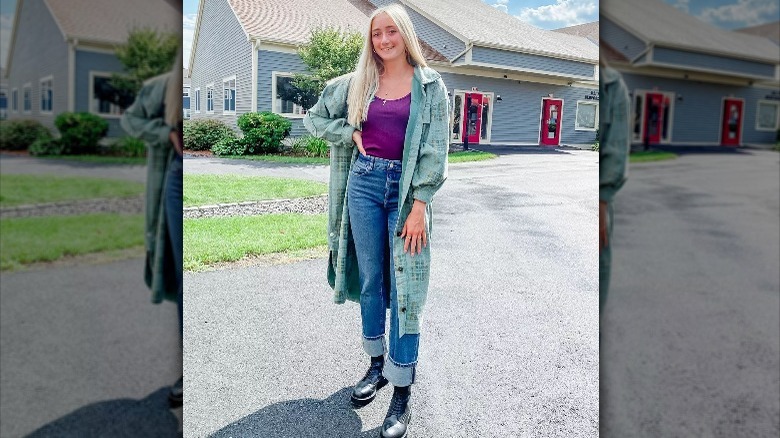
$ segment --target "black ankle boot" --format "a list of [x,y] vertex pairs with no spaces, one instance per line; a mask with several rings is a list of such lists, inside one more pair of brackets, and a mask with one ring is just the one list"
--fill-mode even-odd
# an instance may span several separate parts
[[382,375],[384,360],[384,356],[371,357],[371,365],[363,378],[355,385],[351,398],[352,404],[356,407],[361,407],[366,405],[374,399],[378,390],[384,386],[389,382]]
[[390,404],[384,423],[383,423],[380,436],[383,438],[406,438],[408,429],[411,418],[411,386],[405,387],[396,387],[393,395]]

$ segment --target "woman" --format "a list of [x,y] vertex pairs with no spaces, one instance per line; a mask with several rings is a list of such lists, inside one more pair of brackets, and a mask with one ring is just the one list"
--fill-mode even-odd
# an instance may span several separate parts
[[600,167],[599,206],[600,304],[600,315],[606,305],[611,269],[611,243],[613,223],[613,198],[626,181],[628,156],[630,148],[629,131],[629,118],[630,102],[626,86],[619,73],[608,65],[603,52],[600,57],[600,119],[599,136]]
[[[168,300],[177,302],[180,340],[183,334],[183,310],[182,306],[183,292],[182,274],[183,266],[183,225],[182,210],[183,204],[182,117],[182,55],[179,51],[171,72],[147,80],[133,103],[122,116],[121,125],[126,132],[145,141],[148,146],[147,163],[145,241],[146,249],[145,282],[152,291],[152,302],[157,303]],[[183,397],[183,377],[170,388],[169,399],[172,406],[182,405]]]
[[[360,302],[364,351],[371,357],[369,369],[353,390],[352,403],[358,407],[368,404],[388,381],[394,385],[393,397],[382,428],[382,437],[405,437],[410,418],[411,386],[414,382],[418,352],[421,316],[427,293],[430,265],[431,199],[446,179],[449,123],[447,90],[439,74],[427,66],[409,16],[400,5],[378,8],[370,17],[366,41],[356,71],[331,81],[325,88],[318,103],[307,112],[304,122],[310,133],[332,142],[329,199],[329,244],[330,254],[328,277],[337,304],[349,299]],[[387,342],[385,336],[386,307],[390,309],[390,333]]]

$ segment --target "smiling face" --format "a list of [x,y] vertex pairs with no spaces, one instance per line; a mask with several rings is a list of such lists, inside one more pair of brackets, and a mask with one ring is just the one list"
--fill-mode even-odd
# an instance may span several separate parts
[[406,47],[402,36],[398,28],[388,14],[381,13],[372,20],[371,36],[373,48],[376,53],[385,63],[393,61],[399,58],[406,59]]

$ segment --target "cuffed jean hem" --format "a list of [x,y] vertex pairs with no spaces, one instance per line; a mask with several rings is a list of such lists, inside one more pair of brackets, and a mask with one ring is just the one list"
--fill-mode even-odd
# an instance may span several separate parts
[[376,337],[371,338],[363,337],[363,349],[369,356],[374,357],[383,356],[387,350],[386,345],[386,338],[384,334]]
[[408,386],[414,383],[416,372],[416,362],[409,364],[397,364],[388,357],[384,364],[383,375],[389,382],[395,386]]

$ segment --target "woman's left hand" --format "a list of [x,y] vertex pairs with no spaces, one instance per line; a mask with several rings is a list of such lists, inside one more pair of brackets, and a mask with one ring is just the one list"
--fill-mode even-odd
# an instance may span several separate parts
[[426,203],[419,200],[415,200],[411,211],[406,220],[400,237],[405,238],[404,247],[404,253],[410,252],[413,257],[415,253],[420,254],[423,247],[427,247],[427,236],[425,230],[425,213]]

